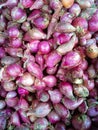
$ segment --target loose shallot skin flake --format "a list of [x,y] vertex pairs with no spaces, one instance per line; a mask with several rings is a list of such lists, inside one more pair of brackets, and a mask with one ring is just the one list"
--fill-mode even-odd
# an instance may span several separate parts
[[0,3],[0,130],[98,130],[98,4],[97,0],[1,0]]

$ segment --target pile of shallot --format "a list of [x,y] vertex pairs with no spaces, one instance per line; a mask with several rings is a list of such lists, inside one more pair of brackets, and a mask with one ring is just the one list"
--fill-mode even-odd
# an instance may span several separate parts
[[1,0],[0,3],[0,130],[98,130],[98,0]]

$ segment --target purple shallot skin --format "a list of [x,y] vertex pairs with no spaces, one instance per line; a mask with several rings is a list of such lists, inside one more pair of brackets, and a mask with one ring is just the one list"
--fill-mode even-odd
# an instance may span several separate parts
[[0,130],[68,130],[98,130],[98,9],[98,5],[96,0],[1,0],[0,3]]

